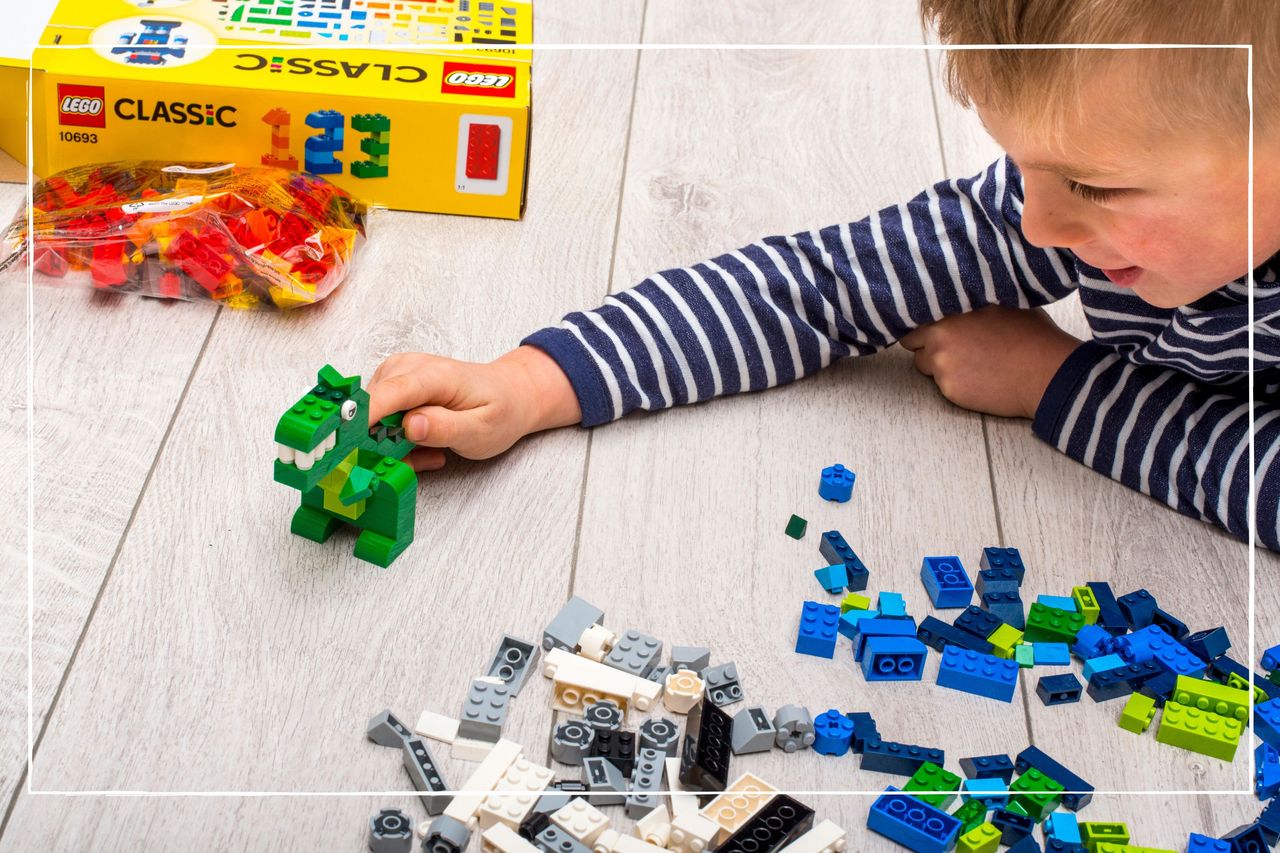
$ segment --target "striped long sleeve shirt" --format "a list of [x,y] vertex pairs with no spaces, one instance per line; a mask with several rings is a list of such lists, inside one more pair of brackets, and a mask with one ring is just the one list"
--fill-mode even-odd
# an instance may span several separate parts
[[[941,181],[904,204],[891,206],[856,222],[763,240],[693,265],[659,272],[590,311],[576,312],[524,339],[549,354],[568,375],[580,403],[584,426],[598,425],[639,409],[651,410],[788,383],[822,369],[839,358],[883,351],[918,326],[992,304],[1025,309],[1078,293],[1092,334],[1066,360],[1049,385],[1032,423],[1034,434],[1077,461],[1190,515],[1213,523],[1242,538],[1248,538],[1249,434],[1255,432],[1258,542],[1280,549],[1280,253],[1254,271],[1255,345],[1251,360],[1247,336],[1248,284],[1244,276],[1186,307],[1154,308],[1065,249],[1035,247],[1021,234],[1022,177],[1007,156],[972,178]],[[1252,413],[1247,398],[1251,377],[1256,391]]]

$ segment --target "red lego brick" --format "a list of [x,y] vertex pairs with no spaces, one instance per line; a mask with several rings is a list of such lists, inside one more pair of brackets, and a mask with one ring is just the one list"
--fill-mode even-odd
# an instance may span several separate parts
[[496,124],[473,124],[469,128],[465,171],[467,178],[494,180],[498,177],[498,160],[501,137],[501,128]]

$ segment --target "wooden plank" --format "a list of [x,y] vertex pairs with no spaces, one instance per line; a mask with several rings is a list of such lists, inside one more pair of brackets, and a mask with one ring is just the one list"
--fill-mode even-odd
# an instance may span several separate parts
[[[1026,745],[1026,724],[1019,709],[935,687],[935,655],[921,684],[865,683],[845,642],[832,662],[793,653],[801,601],[829,599],[814,580],[821,531],[839,527],[872,570],[872,590],[901,590],[917,618],[929,611],[918,575],[924,554],[973,554],[996,533],[979,419],[944,404],[900,350],[874,358],[847,362],[794,386],[649,416],[634,416],[594,433],[575,592],[604,607],[609,627],[646,629],[668,642],[710,645],[714,662],[736,661],[747,701],[770,709],[794,701],[812,709],[875,710],[884,738],[946,747],[951,758]],[[642,61],[613,288],[619,290],[657,270],[702,259],[770,234],[858,219],[868,211],[908,198],[941,175],[924,61],[918,52],[647,52]],[[754,771],[778,786],[798,791],[877,790],[902,779],[855,771],[857,761],[775,752],[735,759],[735,769]],[[841,14],[813,14],[809,33],[873,18],[918,40],[912,10],[857,5]],[[847,505],[826,504],[816,495],[819,470],[838,460],[859,472],[854,499]],[[688,29],[669,6],[656,4],[647,18],[646,40],[673,41]],[[782,531],[792,511],[809,519],[809,534],[799,543]],[[719,36],[730,43],[751,39],[730,29]],[[914,156],[896,156],[903,139],[911,140]],[[689,18],[711,13],[690,6]]]
[[[79,638],[216,311],[212,306],[170,304],[130,297],[112,297],[92,292],[87,286],[42,282],[33,293],[35,495],[33,695],[34,727],[37,734]],[[8,270],[0,281],[0,315],[8,319],[0,328],[0,363],[5,364],[0,440],[6,478],[14,487],[9,510],[0,519],[5,584],[0,589],[0,719],[0,800],[7,805],[26,765],[28,692],[27,543],[27,320],[25,267]],[[0,184],[0,216],[6,225],[25,199],[26,185]]]

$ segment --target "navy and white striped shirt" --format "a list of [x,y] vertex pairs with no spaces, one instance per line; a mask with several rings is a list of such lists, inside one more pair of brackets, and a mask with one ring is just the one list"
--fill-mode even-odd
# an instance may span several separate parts
[[1062,365],[1043,398],[1032,425],[1035,434],[1076,460],[1188,514],[1247,539],[1248,438],[1251,422],[1256,433],[1258,541],[1280,551],[1280,253],[1255,270],[1255,408],[1250,419],[1247,401],[1249,370],[1246,278],[1231,282],[1191,305],[1170,309],[1152,307],[1064,249],[1041,249],[1021,234],[1022,179],[1007,156],[972,178],[940,182],[909,201],[855,222],[761,241],[688,267],[659,272],[592,311],[570,313],[560,325],[538,331],[524,340],[556,359],[576,390],[585,426],[599,425],[636,409],[656,409],[792,382],[849,355],[868,355],[887,348],[917,326],[992,304],[1021,308],[1044,305],[1078,291],[1092,334]]

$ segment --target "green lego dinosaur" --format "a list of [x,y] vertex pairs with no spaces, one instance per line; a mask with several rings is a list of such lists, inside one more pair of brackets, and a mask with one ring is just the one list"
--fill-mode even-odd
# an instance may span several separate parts
[[386,568],[413,541],[417,482],[415,471],[402,460],[415,445],[403,437],[402,412],[384,418],[371,430],[369,426],[369,396],[358,377],[345,377],[327,364],[318,373],[318,384],[281,416],[276,428],[277,457],[273,479],[302,492],[302,504],[292,517],[291,532],[317,542],[325,542],[341,524],[349,524],[360,529],[354,552],[356,557]]

